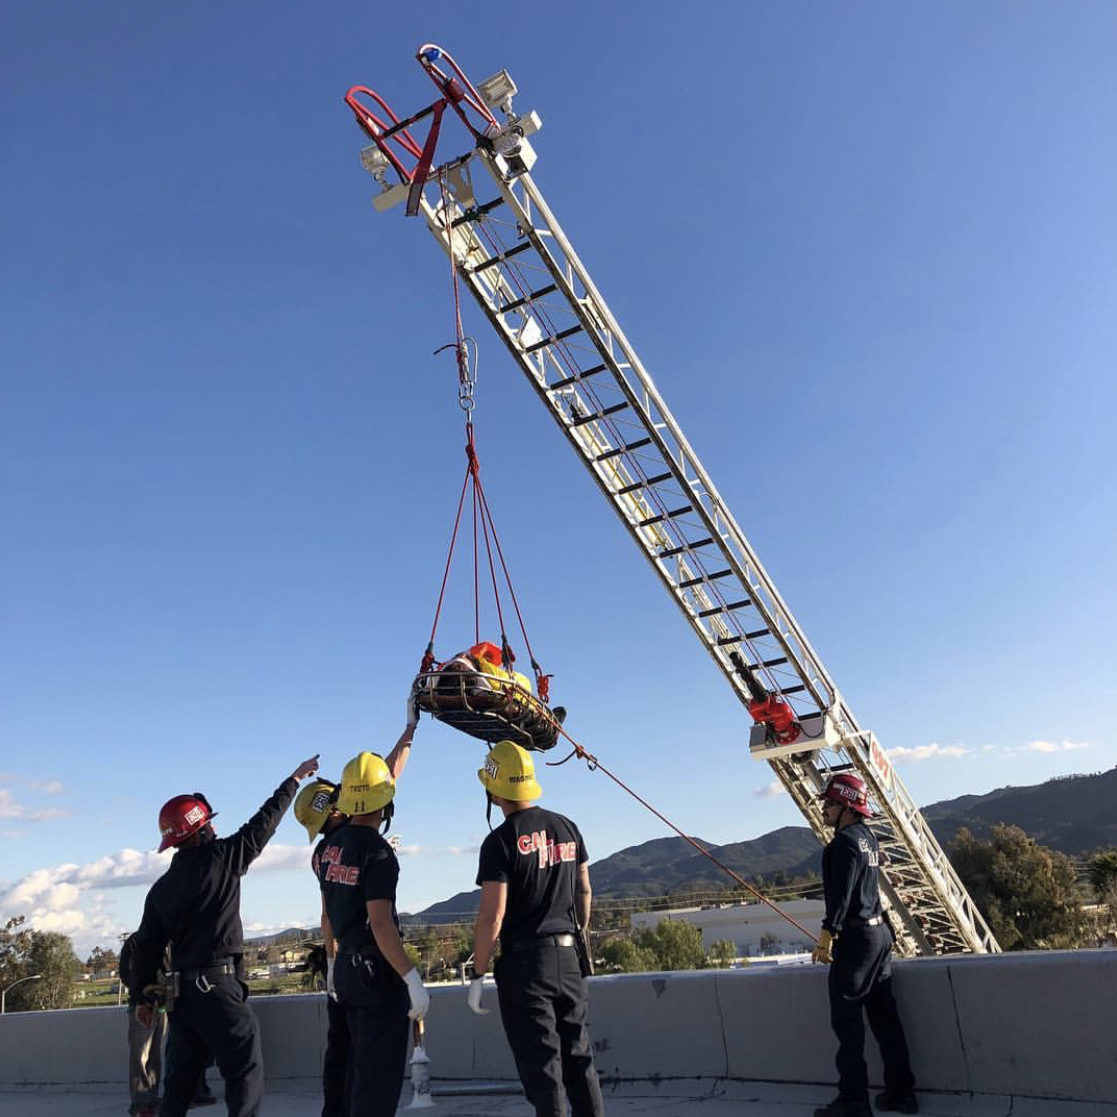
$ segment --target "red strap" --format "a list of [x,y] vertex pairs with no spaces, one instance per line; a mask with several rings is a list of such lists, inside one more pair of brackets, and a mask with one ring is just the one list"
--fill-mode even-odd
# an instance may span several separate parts
[[407,216],[415,216],[419,211],[423,190],[430,172],[439,135],[442,118],[447,102],[443,100],[436,103],[433,108],[433,120],[418,163],[412,177],[412,184],[409,191],[406,212]]

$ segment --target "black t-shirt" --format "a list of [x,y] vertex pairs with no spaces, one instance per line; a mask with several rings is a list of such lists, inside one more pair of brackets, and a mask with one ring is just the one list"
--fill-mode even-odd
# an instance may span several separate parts
[[366,900],[390,900],[393,919],[399,927],[395,904],[399,867],[394,851],[379,832],[369,827],[350,824],[340,828],[321,842],[314,853],[326,910],[339,950],[348,953],[379,954],[368,920]]
[[483,840],[476,883],[501,882],[508,884],[506,909],[500,935],[502,947],[541,935],[567,933],[575,930],[574,897],[579,867],[589,861],[583,839],[575,824],[563,816],[539,807],[531,807],[513,813]]
[[861,923],[881,914],[878,873],[879,853],[877,838],[864,823],[855,823],[838,831],[823,852],[822,863],[826,913],[821,926],[836,935],[852,922]]

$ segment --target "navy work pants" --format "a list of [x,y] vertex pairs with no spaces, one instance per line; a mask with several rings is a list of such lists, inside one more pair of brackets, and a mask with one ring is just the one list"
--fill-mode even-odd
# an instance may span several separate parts
[[570,1100],[572,1117],[603,1117],[604,1107],[588,1030],[586,985],[580,971],[577,951],[572,947],[542,945],[531,949],[507,953],[498,962],[495,968],[502,1022],[526,1096],[537,1117],[566,1117],[566,1100]]
[[914,1087],[906,1041],[893,996],[891,966],[891,936],[887,926],[846,928],[835,945],[828,976],[832,1027],[838,1040],[836,1063],[839,1079],[839,1096],[845,1101],[868,1104],[868,1077],[864,1053],[866,1016],[881,1053],[886,1091],[896,1097],[910,1094]]
[[406,1069],[409,998],[403,980],[380,959],[365,959],[358,955],[339,953],[334,970],[335,987],[349,1033],[349,1057],[347,1070],[349,1113],[363,1117],[394,1117],[401,1092]]
[[170,1015],[165,1063],[166,1075],[160,1117],[184,1117],[211,1054],[225,1082],[225,1095],[228,1117],[257,1117],[261,1110],[264,1088],[263,1064],[256,1018],[246,1002],[247,989],[235,975],[229,974],[196,980],[183,980],[178,999]]
[[348,1072],[350,1039],[345,1010],[332,996],[327,995],[327,1036],[322,1075],[323,1099],[322,1117],[349,1117],[348,1096],[350,1086]]

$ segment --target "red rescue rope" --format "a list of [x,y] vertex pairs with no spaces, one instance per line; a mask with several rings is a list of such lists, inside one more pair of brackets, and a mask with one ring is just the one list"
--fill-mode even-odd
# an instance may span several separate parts
[[562,761],[547,762],[549,767],[563,764],[573,756],[586,761],[590,771],[600,770],[624,791],[652,813],[680,837],[754,896],[816,943],[819,939],[792,916],[766,897],[761,892],[684,831],[603,765],[598,758],[583,748],[559,725],[558,732],[569,741],[574,751]]

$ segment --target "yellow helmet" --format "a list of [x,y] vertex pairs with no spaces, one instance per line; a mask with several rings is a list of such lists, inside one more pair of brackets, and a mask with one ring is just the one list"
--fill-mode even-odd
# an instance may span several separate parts
[[347,815],[367,814],[379,810],[392,801],[395,791],[395,783],[383,758],[377,754],[365,751],[348,761],[342,773],[336,809]]
[[509,740],[502,740],[493,745],[486,757],[484,767],[478,771],[478,777],[488,792],[495,796],[516,802],[539,799],[543,792],[535,777],[533,760],[526,750]]
[[337,786],[328,780],[318,778],[300,789],[294,803],[293,812],[297,821],[307,829],[310,842],[314,841],[320,834],[334,807],[330,800]]

